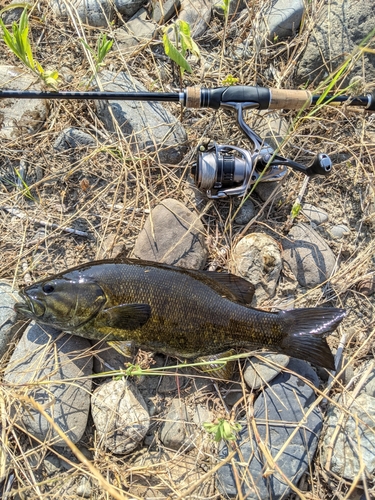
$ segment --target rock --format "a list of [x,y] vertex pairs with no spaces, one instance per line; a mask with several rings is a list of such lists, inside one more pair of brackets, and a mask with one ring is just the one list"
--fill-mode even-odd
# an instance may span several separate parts
[[[316,408],[306,417],[306,412],[315,398],[314,390],[300,378],[293,374],[284,372],[279,374],[259,396],[256,400],[254,406],[254,416],[260,439],[264,442],[273,457],[283,448],[290,435],[301,422],[303,423],[281,455],[277,463],[283,473],[291,482],[297,485],[300,479],[309,466],[315,453],[322,425],[322,418],[320,410]],[[244,420],[242,429],[239,434],[238,444],[241,450],[241,457],[235,455],[237,477],[249,479],[241,482],[242,486],[242,494],[247,500],[258,499],[279,499],[287,497],[290,489],[283,477],[276,471],[269,475],[264,473],[269,467],[256,440],[249,436],[248,422]],[[226,463],[217,473],[217,481],[220,491],[232,498],[238,495],[235,478],[231,464]],[[306,378],[317,387],[319,380],[311,367],[305,362],[292,359],[287,367]],[[220,459],[225,459],[228,454],[228,445],[223,444],[219,453]]]
[[371,361],[366,362],[359,367],[355,370],[355,375],[360,377],[369,367],[369,363],[373,363],[372,371],[371,371],[366,379],[365,383],[361,390],[360,390],[359,394],[365,393],[374,398],[375,398],[375,368],[374,361],[369,360]]
[[[249,363],[244,373],[244,379],[246,383],[251,389],[256,390],[267,384],[277,376],[281,372],[282,368],[287,366],[289,362],[289,357],[283,354],[265,353],[260,355],[264,360],[259,359],[254,356],[249,359]],[[281,366],[274,366],[279,365]]]
[[55,150],[60,152],[87,146],[93,146],[96,144],[96,140],[89,134],[79,129],[72,127],[70,127],[65,129],[59,134],[54,143],[53,146]]
[[173,399],[164,423],[161,429],[160,438],[166,448],[177,450],[186,445],[186,439],[191,433],[191,425],[189,425],[189,417],[186,406],[180,399]]
[[343,224],[338,224],[340,225],[336,225],[330,228],[329,232],[333,239],[340,239],[350,234],[350,230],[347,226]]
[[[43,99],[0,99],[0,138],[14,140],[24,135],[32,135],[39,131],[43,126],[46,120],[48,112],[47,101]],[[38,78],[34,75],[14,66],[6,65],[0,65],[0,79],[2,89],[13,90],[41,90],[42,86]]]
[[150,418],[148,413],[146,404],[138,390],[129,382],[124,378],[117,380],[112,380],[101,385],[94,391],[91,402],[92,415],[99,439],[99,443],[104,447],[114,453],[119,454],[129,453],[137,447],[145,436],[150,424]]
[[375,293],[375,275],[373,275],[363,280],[358,283],[357,288],[358,292],[366,296],[370,296]]
[[[107,27],[113,21],[115,12],[113,5],[105,0],[77,0],[74,5],[74,9],[80,19],[83,23],[93,27]],[[64,2],[60,0],[51,0],[50,4],[55,15],[63,20],[65,20],[70,16]]]
[[246,279],[255,286],[255,294],[252,304],[256,306],[265,300],[273,296],[275,292],[277,282],[281,271],[282,265],[281,255],[279,245],[274,239],[267,235],[262,233],[251,233],[240,240],[234,248],[232,258],[232,264],[234,273]]
[[158,393],[161,394],[169,394],[173,392],[177,392],[180,389],[184,387],[188,383],[188,379],[185,377],[180,376],[176,375],[176,376],[165,375],[163,376],[162,377],[161,382],[158,389]]
[[264,22],[260,29],[261,33],[266,33],[266,36],[272,41],[278,41],[295,35],[299,28],[304,12],[304,4],[303,0],[279,0],[271,6],[264,14]]
[[[91,380],[87,377],[92,374],[92,357],[89,351],[92,344],[86,339],[61,333],[51,328],[42,327],[32,322],[20,340],[6,368],[4,379],[9,384],[16,384],[20,391],[24,383],[25,394],[32,398],[42,406],[64,433],[75,443],[82,437],[86,427],[90,405]],[[47,440],[57,446],[65,446],[65,442],[61,439],[45,418],[29,404],[21,401],[14,403],[13,411],[22,426],[31,434],[42,441]],[[65,384],[64,379],[70,380]]]
[[136,241],[133,253],[135,257],[142,259],[171,264],[194,269],[202,269],[205,264],[207,256],[204,239],[205,230],[197,215],[191,212],[183,205],[179,202],[173,199],[167,199],[155,207],[152,211]]
[[48,455],[43,461],[43,463],[44,469],[49,476],[52,476],[62,471],[63,470],[68,470],[72,469],[72,465],[69,464],[69,463],[55,455]]
[[267,110],[262,110],[255,113],[252,116],[251,126],[260,137],[275,150],[281,145],[288,134],[289,125],[285,118],[281,117],[278,112],[271,112]]
[[309,220],[317,225],[319,225],[323,223],[328,221],[328,214],[323,210],[310,204],[306,203],[305,203],[302,208],[302,212]]
[[177,14],[180,8],[181,4],[181,0],[167,0],[160,2],[152,2],[152,13],[151,17],[153,21],[159,24],[163,24],[170,20],[173,16]]
[[76,492],[79,497],[87,498],[91,498],[92,488],[90,482],[90,480],[86,477],[82,477],[80,483],[77,488]]
[[260,182],[255,188],[254,192],[260,197],[262,201],[266,202],[271,195],[273,196],[272,198],[273,202],[276,202],[282,198],[281,182],[277,181],[272,181],[270,182]]
[[26,328],[26,323],[22,321],[17,321],[17,316],[14,307],[15,303],[18,302],[19,298],[18,292],[14,290],[11,285],[5,282],[0,282],[0,360],[9,348],[11,344],[22,332]]
[[244,225],[248,223],[256,214],[256,210],[254,205],[252,201],[248,198],[243,204],[242,203],[234,220],[236,224]]
[[[298,65],[296,79],[296,85],[310,83],[316,85],[328,76],[328,72],[332,72],[338,69],[344,61],[348,59],[348,55],[353,53],[373,29],[373,20],[375,16],[375,3],[371,0],[363,0],[359,3],[355,0],[335,0],[324,6],[306,45],[306,49]],[[364,52],[354,65],[345,81],[341,81],[343,87],[349,84],[349,80],[355,76],[365,77],[367,83],[374,81],[375,77],[375,55],[369,52]]]
[[122,370],[126,368],[126,364],[132,362],[134,357],[127,354],[131,354],[124,349],[123,353],[112,347],[106,342],[100,342],[92,341],[93,348],[94,362],[94,372],[98,373],[116,370]]
[[[341,397],[337,404],[331,404],[328,409],[325,423],[326,427],[322,449],[323,454],[322,458],[324,466],[329,461],[329,470],[334,473],[351,481],[356,478],[360,468],[359,453],[365,467],[364,474],[372,477],[375,472],[375,460],[373,430],[374,425],[375,405],[375,398],[365,393],[361,393],[349,408],[350,416],[346,417],[340,427],[337,435],[337,425],[342,415],[342,411],[339,406],[344,405]],[[350,393],[346,393],[346,399],[350,404],[352,400]]]
[[283,240],[282,245],[284,250],[283,255],[284,264],[294,275],[302,287],[312,288],[319,285],[329,278],[335,266],[335,257],[331,249],[318,233],[305,224],[299,223],[290,230],[288,237]]
[[24,9],[23,6],[19,7],[19,3],[18,0],[12,0],[7,7],[9,7],[8,8],[12,6],[12,4],[16,4],[18,6],[15,6],[15,7],[5,11],[1,16],[2,19],[5,25],[12,25],[13,22],[19,22],[21,15]]
[[181,0],[181,10],[177,18],[189,23],[192,37],[195,39],[199,38],[204,32],[208,29],[211,18],[211,12],[212,8],[210,0]]
[[[154,102],[146,102],[124,101],[96,101],[97,114],[109,131],[115,132],[117,125],[120,127],[125,136],[132,140],[131,145],[134,151],[157,152],[160,161],[175,164],[181,160],[186,150],[186,133],[183,127],[161,104]],[[128,76],[125,72],[113,73],[105,70],[100,73],[100,78],[104,91],[128,92],[144,92],[148,90],[133,78]],[[117,124],[114,125],[110,110],[113,114]]]
[[136,14],[139,9],[146,3],[145,0],[114,0],[114,3],[117,9],[120,13],[121,14],[128,18]]
[[119,28],[114,31],[114,37],[119,44],[120,48],[134,47],[140,43],[149,41],[153,38],[155,34],[158,27],[154,22],[137,17],[127,22],[124,27]]

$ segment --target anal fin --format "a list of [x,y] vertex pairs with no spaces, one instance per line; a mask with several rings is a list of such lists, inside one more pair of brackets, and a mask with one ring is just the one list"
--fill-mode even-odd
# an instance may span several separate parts
[[235,361],[228,361],[224,363],[217,362],[218,361],[234,355],[236,351],[232,350],[229,350],[224,352],[212,355],[201,356],[195,359],[196,362],[203,362],[208,364],[206,364],[198,367],[200,371],[206,373],[213,378],[223,379],[229,381],[232,379],[234,371],[235,365]]

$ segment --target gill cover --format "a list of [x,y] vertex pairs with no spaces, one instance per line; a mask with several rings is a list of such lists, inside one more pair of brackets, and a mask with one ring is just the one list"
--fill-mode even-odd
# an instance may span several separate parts
[[103,290],[96,282],[82,277],[78,280],[61,277],[37,283],[25,288],[22,293],[26,298],[31,313],[37,321],[47,324],[57,326],[64,330],[76,328],[87,322],[100,311],[107,299]]

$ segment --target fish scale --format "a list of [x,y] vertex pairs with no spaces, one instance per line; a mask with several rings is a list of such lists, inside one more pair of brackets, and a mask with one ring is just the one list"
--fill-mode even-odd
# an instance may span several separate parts
[[252,285],[233,275],[190,270],[162,264],[130,259],[113,259],[94,262],[79,266],[27,287],[20,293],[25,302],[17,304],[16,309],[21,313],[43,324],[47,324],[79,336],[97,340],[112,340],[132,342],[136,346],[174,356],[193,358],[221,353],[234,348],[243,348],[250,350],[262,346],[304,359],[328,368],[334,368],[333,356],[323,335],[333,331],[345,316],[344,309],[328,308],[310,308],[272,313],[249,307],[243,303],[250,298],[246,289],[250,290]]

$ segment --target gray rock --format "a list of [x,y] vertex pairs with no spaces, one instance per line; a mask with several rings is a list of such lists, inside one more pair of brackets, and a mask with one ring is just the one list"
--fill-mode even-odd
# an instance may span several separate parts
[[[110,111],[114,114],[114,118],[124,134],[131,141],[131,146],[134,151],[157,152],[160,161],[175,164],[181,160],[186,150],[186,133],[182,125],[164,108],[157,102],[113,101],[96,101],[97,112],[107,129],[114,132],[117,128],[113,121]],[[144,92],[148,90],[133,78],[122,72],[115,74],[105,70],[99,75],[104,91],[128,92]]]
[[271,195],[272,195],[273,202],[276,202],[282,198],[282,193],[281,186],[280,182],[276,181],[270,182],[260,182],[255,188],[254,192],[260,197],[262,201],[266,202]]
[[256,210],[254,205],[252,201],[248,198],[241,206],[234,220],[236,224],[244,225],[248,223],[256,214]]
[[[1,16],[1,17],[3,21],[6,25],[10,25],[14,22],[19,22],[19,20],[24,9],[23,7],[15,7],[11,9],[4,12]],[[12,0],[7,7],[9,7],[13,4],[19,4],[18,0]]]
[[330,235],[335,239],[340,239],[350,234],[350,230],[347,226],[343,224],[339,224],[332,227],[329,230]]
[[90,146],[94,146],[96,144],[96,140],[89,134],[79,129],[72,127],[70,127],[65,129],[59,134],[54,143],[53,146],[56,151],[66,151],[70,149],[74,149],[82,147]]
[[83,477],[80,482],[80,483],[77,488],[76,492],[78,496],[85,498],[91,498],[92,489],[89,478]]
[[191,426],[189,423],[189,417],[186,406],[180,399],[173,399],[164,423],[161,429],[160,438],[166,448],[177,450],[186,445],[186,440],[191,433]]
[[212,8],[210,0],[181,0],[181,10],[177,18],[189,23],[192,37],[196,39],[199,37],[208,29],[211,18],[211,14]]
[[101,385],[94,391],[91,402],[92,415],[99,439],[99,444],[116,454],[123,454],[131,452],[138,446],[145,436],[150,425],[150,419],[145,401],[135,386],[134,386],[123,378],[119,380],[112,380]]
[[154,22],[137,17],[128,21],[124,26],[119,28],[114,31],[114,37],[119,44],[120,48],[134,47],[140,43],[151,40],[154,36],[158,27]]
[[[114,18],[115,11],[112,4],[104,0],[77,0],[74,5],[75,11],[82,22],[93,27],[108,27],[111,22]],[[50,4],[53,10],[54,14],[64,20],[68,18],[69,16],[65,3],[60,0],[51,0]]]
[[304,11],[304,4],[303,0],[279,0],[264,13],[264,22],[260,30],[268,35],[265,35],[272,41],[280,40],[295,35],[299,28]]
[[121,14],[129,18],[135,14],[136,14],[139,9],[146,3],[148,3],[144,0],[114,0],[114,3],[117,9],[120,13]]
[[255,294],[252,304],[256,305],[274,295],[277,283],[282,267],[282,263],[280,249],[278,243],[271,237],[262,233],[251,233],[240,240],[234,248],[232,256],[232,264],[234,273],[245,278],[255,286]]
[[20,299],[17,291],[13,290],[12,286],[5,282],[0,282],[0,360],[7,351],[12,342],[20,335],[27,325],[22,321],[17,321],[17,316],[14,310],[14,305]]
[[99,342],[92,341],[93,348],[94,362],[94,372],[97,373],[105,372],[115,370],[122,370],[126,368],[126,363],[132,363],[134,356],[129,353],[126,349],[129,343],[123,342],[124,346],[123,353],[116,349],[112,347],[106,342]]
[[[289,362],[289,357],[283,354],[265,353],[260,354],[265,360],[261,360],[256,357],[251,357],[243,375],[246,383],[251,389],[256,390],[267,384],[277,376],[281,372],[282,368],[287,366]],[[281,366],[274,366],[279,365]]]
[[[373,363],[373,367],[372,370],[366,379],[365,383],[361,389],[359,394],[365,393],[374,398],[375,398],[375,366]],[[355,371],[355,375],[360,377],[369,367],[369,364],[375,362],[371,360],[367,362],[358,367]]]
[[[35,134],[42,128],[46,120],[48,112],[47,101],[42,99],[0,99],[0,138],[13,140],[22,136]],[[0,79],[2,89],[13,90],[41,90],[41,84],[37,77],[34,75],[14,66],[0,65]]]
[[[298,425],[303,422],[299,429],[281,455],[277,463],[283,473],[292,483],[297,484],[311,462],[317,446],[320,432],[322,427],[322,417],[319,409],[315,408],[309,416],[305,416],[307,410],[315,398],[314,390],[296,375],[284,372],[279,374],[260,395],[254,403],[254,415],[260,438],[265,444],[273,457],[278,453]],[[238,443],[241,450],[241,457],[235,455],[236,469],[237,476],[247,478],[241,482],[243,495],[247,500],[258,499],[279,499],[287,497],[290,489],[283,477],[276,471],[269,475],[265,475],[264,471],[269,467],[255,439],[249,437],[248,422],[243,422],[243,428],[240,433]],[[227,463],[218,470],[217,481],[219,489],[231,498],[236,497],[238,493],[232,465]],[[311,381],[314,385],[318,385],[319,381],[315,373],[310,366],[302,361],[292,359],[287,367]],[[223,460],[228,454],[228,448],[225,443],[221,448],[219,456]]]
[[[77,442],[82,436],[86,427],[90,405],[91,380],[87,377],[92,374],[92,357],[89,351],[91,344],[87,339],[63,334],[52,329],[31,323],[20,340],[7,366],[4,378],[7,383],[19,385],[24,384],[26,394],[39,403],[73,442]],[[22,426],[34,436],[43,441],[48,440],[57,446],[65,446],[65,442],[61,439],[45,418],[35,409],[31,405],[14,402],[13,411]],[[65,384],[64,379],[70,380]],[[28,389],[27,384],[32,384]]]
[[318,233],[305,224],[299,223],[292,228],[287,237],[282,242],[283,250],[283,258],[285,266],[293,273],[301,286],[311,288],[319,285],[330,277],[335,265],[335,257],[331,249]]
[[177,376],[164,375],[159,386],[158,391],[159,394],[169,394],[173,392],[177,391],[182,388],[187,384],[188,380],[184,377],[175,375]]
[[134,249],[134,256],[141,259],[182,266],[187,268],[200,269],[204,267],[207,256],[204,239],[204,228],[197,215],[191,212],[183,205],[179,202],[173,199],[167,199],[155,207],[152,211],[136,241]]
[[[372,31],[374,26],[373,22],[375,15],[375,3],[371,0],[363,0],[359,3],[355,0],[337,0],[331,2],[323,8],[306,45],[306,49],[298,65],[296,79],[297,84],[313,83],[315,86],[329,75],[328,73],[337,70],[348,57],[363,41]],[[350,79],[357,75],[361,78],[364,74],[367,84],[375,80],[375,54],[364,52],[354,65],[349,75],[341,85],[346,86]]]
[[317,225],[321,224],[328,221],[328,214],[323,210],[318,207],[315,206],[307,203],[305,203],[302,208],[302,212],[309,220]]
[[287,136],[289,127],[287,121],[276,112],[271,112],[267,110],[261,110],[252,115],[251,125],[257,134],[274,149],[277,149],[282,143]]
[[152,2],[152,8],[153,8],[151,17],[153,21],[159,24],[163,24],[170,20],[173,16],[177,14],[180,8],[181,4],[181,0],[168,0],[159,2]]
[[[323,464],[326,464],[332,452],[329,469],[334,473],[351,481],[356,477],[360,469],[359,453],[365,467],[364,473],[370,477],[374,476],[375,470],[374,438],[373,433],[375,410],[375,398],[365,393],[363,393],[356,398],[350,408],[350,416],[345,418],[336,436],[338,422],[342,415],[342,411],[339,406],[343,404],[341,397],[338,405],[331,404],[328,409],[325,423],[326,427],[322,449],[323,453]],[[352,399],[350,393],[347,393],[346,398],[349,403]]]

